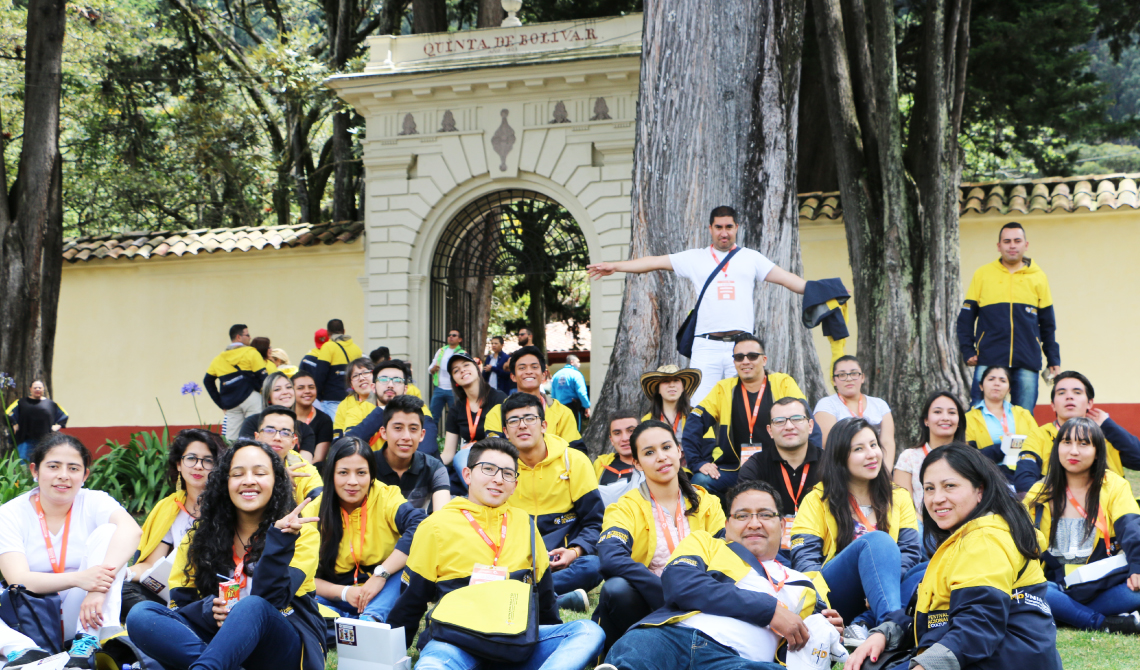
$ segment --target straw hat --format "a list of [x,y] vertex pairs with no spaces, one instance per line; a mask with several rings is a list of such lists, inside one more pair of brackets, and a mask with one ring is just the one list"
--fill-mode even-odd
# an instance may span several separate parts
[[660,366],[657,370],[643,373],[639,379],[644,393],[651,401],[657,392],[661,383],[669,379],[680,379],[683,384],[684,393],[691,399],[701,380],[701,373],[699,369],[688,368],[682,369],[675,365]]

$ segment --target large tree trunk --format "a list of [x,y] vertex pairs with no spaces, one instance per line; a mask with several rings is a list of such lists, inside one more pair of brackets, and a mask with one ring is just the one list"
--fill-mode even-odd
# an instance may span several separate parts
[[[795,168],[798,94],[803,23],[803,0],[773,0],[761,3],[744,0],[663,2],[656,0],[645,4],[640,90],[633,177],[631,257],[665,254],[710,244],[707,215],[718,204],[737,208],[741,232],[738,242],[758,250],[789,271],[802,273],[798,237]],[[615,410],[648,407],[637,382],[641,373],[665,364],[685,364],[676,351],[674,334],[697,297],[689,282],[665,271],[627,277],[617,337],[609,370],[585,441],[595,452],[604,446],[608,417]],[[800,325],[800,298],[781,287],[764,284],[756,293],[757,334],[766,341],[771,369],[792,374],[811,398],[826,393],[810,333]]]
[[59,122],[61,87],[61,60],[66,23],[64,0],[31,0],[28,7],[24,100],[24,127],[16,180],[10,195],[4,192],[7,184],[4,169],[0,166],[0,305],[0,370],[15,377],[18,392],[24,393],[33,380],[42,379],[51,390],[52,350],[55,330],[62,260],[62,180],[59,144]]
[[412,0],[412,22],[413,34],[446,32],[448,25],[445,0]]
[[501,0],[478,0],[477,24],[476,28],[489,28],[500,27],[504,18],[505,14],[502,8]]
[[943,388],[964,399],[970,388],[955,340],[954,325],[960,299],[958,228],[958,138],[968,44],[970,0],[928,0],[923,21],[922,54],[907,146],[903,145],[902,120],[897,106],[898,92],[894,3],[890,0],[867,0],[869,15],[861,0],[813,0],[850,260],[854,278],[854,302],[859,324],[858,354],[867,378],[866,392],[884,398],[892,408],[899,448],[915,445],[921,423],[918,415],[924,395]]

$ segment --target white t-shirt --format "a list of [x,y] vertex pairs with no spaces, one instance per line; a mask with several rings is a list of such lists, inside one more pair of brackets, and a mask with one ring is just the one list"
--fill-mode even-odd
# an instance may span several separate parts
[[[767,627],[759,627],[736,618],[700,613],[682,621],[679,625],[698,629],[721,644],[734,650],[742,657],[752,661],[772,663],[780,638]],[[757,573],[754,569],[735,585],[744,589],[773,595],[793,612],[798,614],[806,587],[787,584],[776,594],[767,576]],[[777,584],[786,576],[787,583],[797,580],[810,581],[805,575],[782,565],[776,561],[767,561],[762,564]]]
[[452,390],[452,381],[448,366],[450,359],[458,350],[447,347],[442,347],[436,353],[440,360],[440,367],[438,373],[438,383],[437,388],[444,390]]
[[173,555],[177,550],[183,538],[196,520],[184,511],[180,510],[167,534],[163,537],[162,542],[169,545],[171,549],[169,554],[173,560]]
[[[706,291],[698,313],[695,334],[700,334],[738,330],[752,332],[755,328],[754,291],[756,282],[764,280],[775,266],[773,262],[755,250],[743,248],[728,262],[727,268],[721,270]],[[718,252],[710,246],[669,255],[675,273],[690,280],[698,294],[709,276],[728,252]]]
[[917,481],[918,476],[926,455],[922,447],[905,449],[895,465],[895,469],[904,472],[910,473],[912,480],[912,495],[918,519],[921,523],[922,518],[923,492],[921,482]]
[[[813,414],[817,414],[822,411],[830,414],[838,420],[850,418],[855,416],[844,403],[838,394],[833,394],[820,400],[814,408]],[[884,416],[892,411],[884,400],[864,395],[865,403],[863,417],[867,422],[878,427],[882,422]]]
[[[31,494],[39,492],[36,488],[0,506],[0,554],[14,552],[23,553],[32,572],[51,573],[52,569],[36,511],[31,501]],[[65,572],[73,572],[78,570],[85,555],[88,536],[98,527],[109,522],[113,513],[124,509],[106,492],[80,489],[74,500],[67,544]],[[62,525],[58,533],[51,535],[52,544],[58,557],[61,552],[63,529]]]

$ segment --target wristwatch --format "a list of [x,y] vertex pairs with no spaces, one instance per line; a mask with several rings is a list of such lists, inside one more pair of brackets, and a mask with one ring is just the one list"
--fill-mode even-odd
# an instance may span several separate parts
[[373,572],[373,576],[382,578],[386,580],[390,578],[391,574],[382,566],[378,566]]

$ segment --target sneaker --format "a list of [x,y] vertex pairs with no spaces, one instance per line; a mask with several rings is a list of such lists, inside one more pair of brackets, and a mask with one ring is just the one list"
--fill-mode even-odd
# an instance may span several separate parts
[[589,601],[587,593],[582,589],[578,589],[568,593],[558,596],[557,602],[559,609],[566,609],[577,612],[588,612],[589,608]]
[[1112,633],[1133,634],[1140,634],[1140,613],[1135,612],[1127,615],[1111,616],[1106,616],[1104,624],[1102,626],[1102,630]]
[[608,663],[604,663],[595,666],[595,670],[618,670],[617,666]]
[[867,627],[858,623],[852,623],[844,628],[842,635],[842,642],[845,647],[849,647],[856,648],[866,640],[869,636],[869,631]]
[[96,652],[100,650],[99,640],[94,636],[83,632],[77,634],[68,653],[69,659],[64,668],[94,668],[94,656]]
[[25,665],[51,656],[50,652],[44,650],[39,648],[28,648],[11,652],[6,655],[7,661],[5,668],[12,668]]

